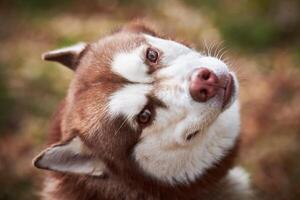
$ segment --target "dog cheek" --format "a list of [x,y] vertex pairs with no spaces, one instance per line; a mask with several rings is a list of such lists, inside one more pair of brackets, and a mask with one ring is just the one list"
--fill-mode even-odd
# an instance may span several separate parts
[[98,153],[108,159],[116,159],[123,160],[129,158],[133,148],[138,143],[142,129],[135,129],[129,124],[131,123],[124,122],[124,117],[118,117],[112,119],[114,120],[109,120],[101,121],[97,129],[92,133],[86,134],[87,142],[88,144],[93,151]]

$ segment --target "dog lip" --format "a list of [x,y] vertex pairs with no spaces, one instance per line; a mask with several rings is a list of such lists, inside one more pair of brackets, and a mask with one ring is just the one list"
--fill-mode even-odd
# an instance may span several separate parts
[[229,103],[233,93],[234,87],[234,82],[233,77],[230,73],[228,78],[227,81],[227,82],[224,89],[225,90],[224,93],[223,103],[222,108],[223,108]]
[[199,130],[195,131],[187,135],[186,140],[189,141],[193,138],[198,134]]

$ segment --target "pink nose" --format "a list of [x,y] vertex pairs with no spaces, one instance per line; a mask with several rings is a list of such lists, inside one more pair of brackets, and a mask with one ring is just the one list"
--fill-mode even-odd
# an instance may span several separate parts
[[200,68],[193,72],[190,81],[189,91],[191,96],[195,101],[200,102],[205,102],[215,96],[218,90],[219,89],[218,84],[219,81],[217,76],[213,72],[206,68]]

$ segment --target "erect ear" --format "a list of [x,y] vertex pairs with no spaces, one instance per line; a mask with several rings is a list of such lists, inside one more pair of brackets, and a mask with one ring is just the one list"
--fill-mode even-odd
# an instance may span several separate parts
[[87,47],[87,44],[85,43],[79,43],[77,44],[72,46],[46,52],[43,55],[42,53],[42,58],[43,60],[54,61],[58,62],[64,65],[73,70],[75,70],[80,59],[82,54]]
[[104,162],[94,156],[92,156],[90,152],[79,137],[77,136],[72,139],[64,143],[54,145],[48,148],[39,154],[33,161],[33,165],[38,168],[60,172],[80,174],[100,177],[105,175],[106,168]]

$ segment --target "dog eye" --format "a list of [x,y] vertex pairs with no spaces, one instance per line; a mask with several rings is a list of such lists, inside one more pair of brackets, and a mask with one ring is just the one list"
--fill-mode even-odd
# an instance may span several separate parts
[[147,108],[143,109],[139,114],[138,113],[137,120],[139,124],[144,126],[148,124],[148,122],[149,124],[152,118],[152,112]]
[[155,63],[157,61],[158,57],[158,52],[155,50],[151,48],[148,48],[146,53],[146,57],[150,62]]

